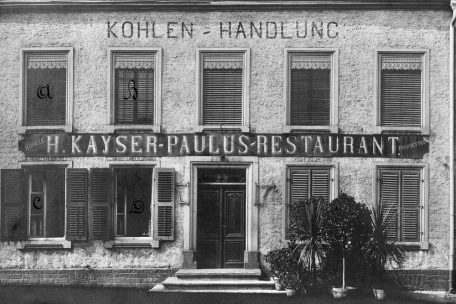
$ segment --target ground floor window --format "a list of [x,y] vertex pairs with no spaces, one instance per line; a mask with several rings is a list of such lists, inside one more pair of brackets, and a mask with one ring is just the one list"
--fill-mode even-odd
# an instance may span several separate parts
[[116,201],[115,204],[115,236],[135,237],[150,236],[151,204],[152,174],[152,168],[135,167],[129,168],[115,168]]
[[27,183],[28,195],[28,235],[31,237],[64,237],[65,211],[65,169],[61,167],[59,168],[43,168],[25,169],[25,178]]
[[378,180],[378,192],[379,202],[388,212],[388,227],[387,234],[390,239],[402,242],[417,242],[421,241],[423,233],[423,214],[424,210],[423,193],[423,169],[410,167],[401,168],[393,167],[386,167],[384,168],[379,168],[377,172]]

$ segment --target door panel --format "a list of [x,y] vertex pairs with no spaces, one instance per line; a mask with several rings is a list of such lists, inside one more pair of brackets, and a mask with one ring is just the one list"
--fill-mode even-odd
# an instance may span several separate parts
[[242,268],[244,264],[245,236],[245,186],[220,186],[199,186],[198,196],[197,217],[197,254],[198,268]]

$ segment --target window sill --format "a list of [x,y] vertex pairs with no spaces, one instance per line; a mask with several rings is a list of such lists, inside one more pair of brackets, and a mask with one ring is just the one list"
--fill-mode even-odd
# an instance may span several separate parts
[[138,238],[133,237],[129,238],[130,237],[126,237],[124,238],[117,238],[114,240],[104,242],[104,247],[109,249],[120,248],[159,248],[159,241],[149,237],[136,237]]
[[160,133],[161,131],[161,125],[108,125],[106,129],[107,133],[121,132],[132,131],[139,131],[144,130],[151,131],[154,133]]
[[70,241],[60,238],[52,239],[54,238],[48,238],[44,239],[31,239],[26,241],[22,241],[17,243],[16,248],[24,250],[29,249],[71,249],[71,241]]
[[226,125],[220,124],[222,125],[199,125],[193,128],[196,133],[200,133],[206,131],[225,131],[234,130],[239,131],[242,133],[249,133],[250,131],[250,126],[246,125]]
[[429,250],[429,242],[397,242],[395,243],[401,246],[407,251],[425,251]]
[[429,126],[417,127],[391,127],[377,126],[373,129],[375,134],[388,133],[407,133],[407,132],[420,134],[421,135],[430,135],[430,130]]
[[332,134],[336,134],[340,131],[338,125],[315,126],[299,126],[285,125],[281,128],[283,133],[301,132],[312,132],[323,131],[328,132]]
[[66,133],[71,133],[73,129],[71,125],[58,125],[54,126],[18,126],[18,133],[20,134],[24,134],[28,132],[50,131],[62,131]]

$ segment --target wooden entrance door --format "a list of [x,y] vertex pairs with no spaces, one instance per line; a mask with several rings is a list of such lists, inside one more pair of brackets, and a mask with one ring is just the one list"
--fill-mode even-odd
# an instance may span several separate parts
[[244,264],[245,236],[245,185],[229,186],[220,185],[218,186],[211,186],[201,185],[198,190],[197,215],[197,262],[198,268],[243,268]]

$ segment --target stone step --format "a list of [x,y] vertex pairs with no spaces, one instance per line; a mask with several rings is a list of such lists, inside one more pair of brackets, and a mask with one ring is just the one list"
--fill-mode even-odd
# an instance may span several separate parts
[[206,293],[229,294],[268,294],[275,295],[273,294],[281,295],[285,295],[287,291],[279,291],[272,289],[214,289],[192,289],[188,288],[178,289],[166,289],[162,284],[158,284],[148,292],[178,293]]
[[193,290],[248,290],[252,289],[267,290],[274,290],[274,282],[270,280],[268,281],[261,281],[257,279],[245,279],[241,280],[235,279],[226,279],[214,280],[210,278],[196,279],[184,279],[176,277],[168,277],[162,284],[166,290],[182,290],[186,289]]
[[258,279],[261,275],[261,269],[253,269],[231,268],[223,268],[221,269],[181,269],[176,272],[176,277],[184,279],[236,279],[240,280],[249,279]]

